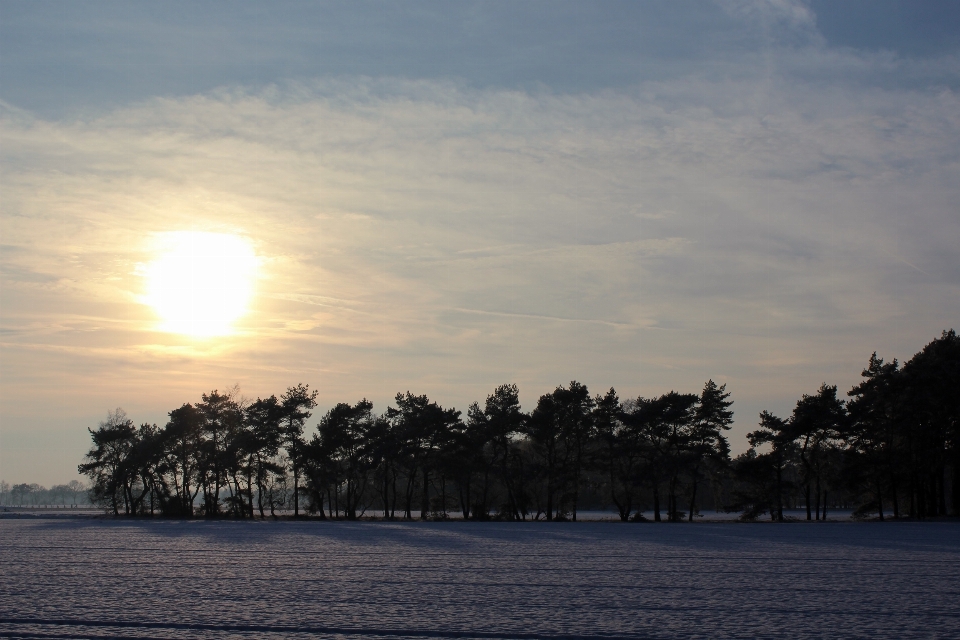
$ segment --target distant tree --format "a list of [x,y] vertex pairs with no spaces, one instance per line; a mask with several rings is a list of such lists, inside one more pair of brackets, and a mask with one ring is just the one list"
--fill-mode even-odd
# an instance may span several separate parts
[[77,480],[71,480],[67,486],[69,490],[72,503],[72,506],[77,506],[78,500],[87,490],[86,486],[81,482]]
[[65,492],[66,486],[62,484],[58,484],[50,487],[47,491],[49,503],[53,505],[64,505],[66,501],[66,496]]
[[11,490],[11,500],[14,505],[18,506],[22,506],[26,503],[28,498],[32,491],[32,485],[25,483],[18,484],[14,484]]

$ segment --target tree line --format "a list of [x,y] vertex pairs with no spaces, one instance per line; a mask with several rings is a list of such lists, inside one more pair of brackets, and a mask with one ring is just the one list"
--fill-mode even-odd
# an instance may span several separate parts
[[73,480],[66,484],[53,485],[49,488],[35,483],[18,483],[13,485],[0,479],[0,505],[22,507],[32,506],[37,507],[74,507],[88,504],[87,487],[78,480]]
[[577,380],[541,396],[532,412],[522,411],[517,385],[503,384],[463,414],[420,395],[399,392],[385,412],[377,415],[370,400],[337,404],[323,415],[308,439],[304,431],[316,405],[317,392],[300,383],[279,395],[247,402],[235,389],[224,394],[216,390],[169,412],[167,425],[135,424],[119,408],[91,432],[92,446],[78,470],[91,480],[90,501],[117,514],[254,518],[291,510],[295,516],[356,519],[375,509],[386,518],[447,519],[453,511],[468,520],[574,520],[583,508],[615,508],[622,520],[641,520],[649,509],[654,520],[692,520],[706,504],[740,513],[748,520],[765,514],[782,521],[785,509],[805,505],[807,519],[826,519],[828,505],[856,506],[860,515],[891,513],[919,518],[960,513],[958,443],[960,341],[951,329],[902,366],[871,355],[861,383],[848,392],[849,400],[838,398],[836,386],[823,385],[815,394],[803,396],[787,419],[763,411],[758,429],[749,434],[750,450],[732,460],[726,434],[733,420],[731,393],[710,379],[699,393],[670,392],[657,397],[620,399],[615,389],[594,396]]

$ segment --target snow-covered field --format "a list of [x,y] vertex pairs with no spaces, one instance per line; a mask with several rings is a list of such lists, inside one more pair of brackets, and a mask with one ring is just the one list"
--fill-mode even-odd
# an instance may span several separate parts
[[0,519],[0,637],[59,638],[186,638],[409,637],[544,638],[811,637],[960,638],[960,523],[627,524],[600,522],[583,523],[191,522],[38,517]]

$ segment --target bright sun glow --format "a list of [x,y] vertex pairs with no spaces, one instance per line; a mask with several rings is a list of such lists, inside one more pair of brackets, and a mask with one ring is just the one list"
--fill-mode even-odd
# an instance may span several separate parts
[[170,232],[158,236],[158,257],[146,267],[146,302],[155,309],[162,320],[161,330],[201,337],[229,334],[235,321],[246,313],[252,293],[257,264],[257,258],[250,244],[242,237],[226,234],[199,232]]

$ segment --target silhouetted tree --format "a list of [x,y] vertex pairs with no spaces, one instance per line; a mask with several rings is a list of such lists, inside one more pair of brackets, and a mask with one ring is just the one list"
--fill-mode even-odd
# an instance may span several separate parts
[[201,402],[195,405],[201,417],[201,433],[203,437],[198,453],[198,471],[203,490],[203,511],[208,517],[220,515],[220,500],[221,492],[227,481],[227,449],[229,440],[238,430],[242,423],[242,412],[232,393],[221,393],[216,389],[207,394],[203,394]]
[[816,520],[820,519],[820,510],[824,487],[824,468],[834,441],[843,435],[847,420],[846,409],[843,401],[837,398],[837,388],[824,383],[815,395],[803,395],[795,407],[789,424],[793,438],[797,442],[802,474],[802,481],[806,506],[806,520],[812,520],[811,490],[815,490]]
[[388,408],[386,418],[392,422],[400,444],[401,455],[400,462],[407,478],[405,518],[412,518],[412,507],[413,495],[418,485],[421,490],[420,519],[428,519],[430,510],[429,492],[431,474],[438,469],[438,456],[445,448],[452,429],[459,421],[460,412],[454,409],[446,410],[436,403],[429,401],[426,395],[414,396],[409,391],[405,394],[398,393],[395,399],[396,407]]
[[504,384],[499,386],[487,397],[482,412],[475,403],[468,413],[468,422],[475,444],[483,443],[485,466],[485,478],[481,511],[481,517],[487,517],[490,474],[496,472],[505,494],[506,501],[503,515],[510,519],[523,520],[526,502],[523,476],[520,472],[522,462],[515,440],[523,431],[528,417],[521,411],[518,387],[514,384]]
[[569,456],[563,436],[562,421],[562,411],[555,394],[543,394],[539,399],[536,407],[532,413],[526,426],[526,434],[529,439],[537,475],[543,479],[544,499],[542,503],[547,521],[552,521],[556,515],[562,515],[563,509],[560,499],[566,484],[569,462]]
[[[257,490],[257,509],[261,518],[265,517],[264,508],[264,501],[267,495],[271,476],[285,473],[278,459],[283,435],[281,422],[284,415],[284,407],[274,394],[265,399],[259,399],[246,407],[244,419],[250,439],[249,452],[251,459],[248,467],[251,477],[247,480],[250,491],[255,485]],[[253,515],[253,499],[251,494],[250,503],[250,514]]]
[[[468,420],[452,426],[446,450],[443,455],[444,475],[453,481],[457,491],[462,516],[465,520],[477,519],[479,514],[486,518],[489,512],[487,497],[491,472],[493,468],[486,450],[492,449],[486,421],[476,402],[468,408]],[[479,482],[481,492],[480,497],[473,493]]]
[[303,436],[303,431],[306,421],[310,418],[312,409],[316,407],[317,390],[310,391],[308,385],[300,384],[288,388],[280,398],[283,411],[281,420],[282,430],[282,444],[286,450],[291,466],[293,481],[294,517],[299,516],[299,485],[301,462],[301,449],[304,443]]
[[372,403],[364,399],[353,406],[343,403],[338,404],[322,418],[312,444],[314,451],[318,451],[330,469],[327,477],[334,480],[336,495],[342,498],[344,516],[349,519],[356,519],[367,487],[368,477],[373,468],[374,461],[371,452],[370,432],[377,420],[372,411]]
[[850,422],[844,436],[848,449],[847,481],[872,498],[857,511],[863,513],[876,509],[882,521],[885,495],[892,502],[894,518],[899,517],[899,450],[902,446],[899,433],[904,419],[901,408],[903,392],[900,388],[900,372],[897,360],[885,364],[875,351],[861,374],[865,380],[848,392],[852,399],[848,404]]
[[792,483],[787,476],[796,454],[794,435],[788,422],[764,410],[760,415],[760,428],[748,434],[749,450],[734,461],[735,476],[738,485],[734,492],[737,501],[733,508],[743,511],[743,519],[754,519],[763,513],[769,511],[771,519],[782,522],[786,496],[792,491]]
[[111,508],[115,515],[119,514],[122,502],[125,514],[131,514],[131,508],[127,488],[132,479],[130,475],[128,457],[135,444],[136,430],[133,423],[122,409],[119,408],[109,413],[107,418],[100,423],[96,431],[88,429],[93,441],[93,446],[84,458],[85,462],[78,466],[78,471],[90,478],[92,485],[90,489],[90,499],[93,504]]
[[722,432],[729,430],[732,423],[733,413],[729,408],[733,403],[729,400],[730,394],[726,392],[726,385],[717,386],[712,379],[705,384],[695,409],[687,440],[687,445],[689,452],[686,468],[691,484],[690,497],[689,520],[693,521],[696,509],[697,489],[706,469],[716,477],[729,461],[730,446]]
[[384,517],[391,520],[395,518],[397,499],[397,485],[400,468],[399,460],[400,454],[400,443],[395,425],[385,416],[380,416],[368,430],[368,436],[370,440],[370,454],[374,470],[375,484],[384,512]]
[[202,485],[199,475],[198,460],[202,446],[202,426],[203,416],[192,404],[185,404],[169,413],[169,420],[165,426],[162,436],[163,455],[165,460],[165,468],[170,477],[173,488],[173,495],[168,502],[166,511],[168,515],[193,516],[193,505]]
[[654,521],[661,522],[661,511],[660,492],[664,478],[668,471],[670,425],[665,418],[667,404],[661,399],[648,399],[639,397],[626,403],[620,415],[620,419],[624,426],[625,438],[635,445],[640,458],[636,480],[640,484],[645,484],[650,490],[653,503]]
[[[909,465],[908,482],[911,516],[922,517],[946,515],[948,476],[952,485],[952,513],[960,516],[960,498],[957,493],[960,482],[960,453],[957,446],[960,441],[960,366],[960,339],[954,330],[949,330],[928,344],[904,365],[901,371],[902,395],[900,400],[905,446],[904,453]],[[948,466],[952,468],[952,473],[948,473]]]
[[567,388],[559,387],[554,391],[556,406],[559,410],[562,435],[565,441],[565,447],[569,453],[569,473],[571,513],[572,520],[576,521],[578,505],[582,488],[584,472],[588,463],[590,443],[594,440],[593,412],[594,402],[586,386],[576,381],[572,381]]
[[[370,401],[336,405],[325,414],[309,444],[304,440],[304,425],[316,404],[317,392],[302,384],[247,405],[236,390],[204,394],[200,402],[173,409],[163,429],[147,423],[136,428],[121,410],[113,411],[91,434],[92,446],[78,469],[91,480],[90,501],[117,514],[193,516],[198,495],[204,516],[264,517],[292,504],[294,515],[299,517],[301,491],[310,499],[310,513],[340,515],[353,520],[378,501],[388,518],[394,517],[401,488],[405,518],[411,518],[417,495],[421,518],[446,518],[448,507],[458,501],[464,519],[485,519],[495,510],[504,519],[576,517],[582,501],[604,495],[616,508],[622,520],[639,519],[642,501],[652,499],[655,520],[660,521],[663,494],[670,521],[695,517],[705,481],[713,487],[715,506],[727,494],[748,519],[769,511],[773,520],[783,520],[786,505],[803,499],[808,519],[825,520],[830,497],[859,504],[856,514],[878,513],[882,520],[887,503],[898,518],[907,500],[912,518],[960,514],[960,446],[960,340],[952,329],[930,343],[903,366],[872,355],[846,405],[826,383],[813,395],[802,395],[788,420],[763,412],[759,429],[749,434],[750,449],[729,465],[729,447],[725,435],[732,421],[731,400],[725,386],[709,380],[699,395],[676,393],[621,402],[613,389],[595,398],[576,380],[540,397],[530,416],[521,410],[517,385],[499,385],[482,405],[471,403],[465,423],[458,412],[411,393],[399,394],[383,416],[375,416]],[[72,490],[60,484],[50,489],[19,483],[0,493],[23,503],[65,505]],[[680,499],[687,498],[688,512],[680,511]]]
[[[11,489],[11,499],[13,503],[18,506],[23,506],[27,501],[28,497],[33,491],[33,485],[26,483],[19,483],[13,485]],[[118,514],[115,500],[113,504],[115,514]],[[98,495],[92,493],[91,497]]]
[[667,508],[669,521],[678,521],[682,515],[678,508],[678,495],[685,470],[691,458],[690,446],[691,432],[695,416],[694,411],[699,399],[695,394],[682,394],[672,391],[654,399],[637,398],[630,409],[622,414],[621,419],[629,428],[636,431],[636,436],[641,443],[641,454],[644,459],[644,475],[652,490],[655,521],[660,521],[660,491],[663,481],[667,482],[668,496]]
[[615,390],[611,388],[604,396],[596,396],[593,422],[595,427],[598,446],[593,460],[596,468],[602,475],[608,486],[610,498],[617,509],[621,521],[628,521],[633,511],[642,482],[642,450],[643,444],[641,430],[634,428],[636,423],[625,423],[621,418],[623,409]]

